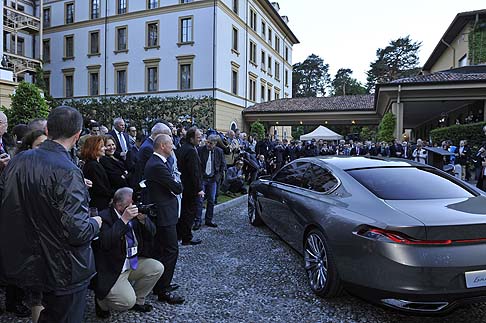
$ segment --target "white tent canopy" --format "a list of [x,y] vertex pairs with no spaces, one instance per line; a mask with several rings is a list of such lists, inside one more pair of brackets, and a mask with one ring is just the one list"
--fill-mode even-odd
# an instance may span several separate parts
[[318,140],[322,139],[325,140],[339,140],[344,138],[340,135],[336,133],[324,126],[320,125],[318,128],[311,132],[300,136],[300,140],[304,141],[313,139]]

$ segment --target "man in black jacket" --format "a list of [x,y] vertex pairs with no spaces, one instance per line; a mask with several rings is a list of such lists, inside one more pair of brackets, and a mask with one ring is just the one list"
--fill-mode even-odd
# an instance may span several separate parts
[[[200,167],[203,171],[202,180],[202,186],[206,197],[207,203],[205,215],[205,225],[211,227],[218,227],[213,221],[213,217],[215,201],[217,190],[217,183],[221,180],[222,174],[224,174],[226,168],[226,164],[222,148],[216,147],[219,137],[216,135],[210,135],[206,141],[206,145],[198,148],[198,153],[201,163]],[[193,229],[195,230],[199,229],[202,223],[202,211],[203,199],[201,198],[199,202],[197,214]]]
[[164,271],[164,267],[159,261],[149,258],[146,249],[146,243],[151,243],[156,231],[155,226],[146,214],[141,214],[133,203],[133,189],[125,187],[117,190],[114,194],[112,206],[100,213],[104,225],[100,232],[99,239],[95,240],[93,244],[97,273],[95,281],[96,305],[96,313],[99,318],[108,318],[110,309],[121,311],[130,309],[141,312],[148,312],[152,311],[152,306],[145,303],[145,299]]
[[171,284],[178,256],[178,245],[176,225],[178,221],[178,204],[177,195],[182,192],[182,185],[176,179],[173,168],[170,164],[170,159],[173,148],[172,139],[169,135],[161,134],[155,138],[153,146],[154,152],[152,156],[147,162],[145,169],[145,175],[148,197],[148,202],[156,204],[156,221],[157,231],[153,248],[154,258],[162,262],[165,268],[165,271],[154,287],[154,291],[158,296],[159,301],[165,301],[171,304],[179,304],[184,302],[184,298],[171,292],[178,288],[177,284]]
[[186,134],[186,142],[176,152],[178,164],[178,168],[181,173],[181,178],[183,187],[181,216],[178,222],[177,227],[178,238],[181,240],[183,245],[196,245],[202,242],[198,239],[194,239],[191,231],[197,212],[198,202],[199,198],[204,198],[205,194],[202,187],[202,178],[201,163],[196,148],[199,144],[201,140],[201,132],[195,127],[191,127]]
[[98,233],[102,223],[100,217],[88,217],[88,191],[81,171],[71,160],[68,152],[72,149],[79,138],[83,122],[81,114],[74,108],[62,106],[50,111],[47,123],[49,138],[36,149],[29,150],[15,156],[9,163],[0,178],[0,247],[0,271],[2,278],[11,283],[35,292],[42,292],[45,309],[41,312],[39,322],[82,322],[85,308],[87,287],[89,282],[95,273],[94,259],[91,247],[91,241]]

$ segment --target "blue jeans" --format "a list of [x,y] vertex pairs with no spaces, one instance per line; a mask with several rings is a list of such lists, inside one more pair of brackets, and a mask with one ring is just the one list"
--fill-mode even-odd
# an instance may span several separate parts
[[[215,200],[217,188],[217,183],[214,178],[212,179],[203,179],[202,183],[203,189],[207,203],[205,217],[205,223],[209,223],[212,222],[214,210]],[[198,209],[195,221],[195,225],[202,225],[202,213],[204,198],[199,198],[198,205]]]

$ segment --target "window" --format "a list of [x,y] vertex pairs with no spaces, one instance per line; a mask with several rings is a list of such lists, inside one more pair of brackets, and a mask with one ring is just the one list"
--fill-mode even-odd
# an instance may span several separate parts
[[42,47],[43,53],[43,62],[46,63],[50,62],[50,39],[44,39],[43,42],[43,49]]
[[261,23],[261,35],[263,39],[266,39],[266,24],[263,20]]
[[[25,54],[25,42],[24,38],[20,37],[17,37],[16,50],[15,52],[16,54],[24,56]],[[15,37],[12,37],[12,42],[16,43],[15,42]]]
[[238,95],[238,70],[234,68],[233,67],[232,72],[231,87],[231,91],[234,95]]
[[252,78],[250,78],[249,83],[249,100],[254,101],[256,101],[256,80]]
[[180,27],[180,31],[179,40],[181,44],[193,42],[193,21],[192,17],[181,17],[179,23]]
[[236,52],[238,52],[238,29],[235,27],[233,27],[232,32],[232,50]]
[[122,94],[127,93],[128,89],[127,82],[128,84],[128,62],[116,62],[118,63],[113,63],[115,74],[115,79],[114,90],[115,94]]
[[261,102],[264,102],[265,100],[265,86],[263,83],[261,86]]
[[50,72],[45,71],[44,74],[43,81],[44,79],[45,89],[45,94],[50,94]]
[[269,27],[268,32],[268,42],[271,46],[272,44],[272,31]]
[[272,75],[272,59],[269,55],[268,58],[268,62],[267,66],[268,70],[267,71],[269,75]]
[[99,31],[93,31],[89,32],[89,54],[87,55],[96,55],[100,53],[100,46]]
[[64,36],[64,59],[73,59],[74,57],[74,35],[68,35]]
[[153,92],[158,91],[158,68],[156,67],[148,67],[147,70],[147,92]]
[[262,71],[265,71],[266,55],[265,51],[262,50],[261,53],[261,67]]
[[123,27],[117,27],[116,30],[116,45],[115,50],[118,52],[122,51],[126,51],[128,50],[127,41],[128,43],[127,27],[125,26],[121,26]]
[[191,64],[181,64],[180,67],[180,89],[182,90],[187,89],[191,89]]
[[252,41],[250,41],[250,47],[249,52],[250,50],[249,57],[250,62],[256,65],[256,43],[255,43]]
[[280,90],[276,88],[275,87],[274,98],[275,100],[280,99]]
[[275,62],[275,78],[276,80],[280,80],[280,64],[277,62]]
[[69,69],[64,69],[62,70],[64,78],[64,96],[67,97],[73,97],[74,95],[74,68],[67,68]]
[[50,27],[51,25],[51,10],[50,8],[46,8],[44,9],[43,10],[43,27]]
[[65,6],[65,22],[66,24],[70,24],[74,23],[74,3],[72,2],[70,3],[66,3]]
[[147,0],[147,8],[150,9],[154,9],[159,7],[159,0]]
[[277,36],[275,36],[275,39],[274,48],[277,52],[278,53],[280,54],[280,38]]
[[129,0],[116,0],[117,6],[117,11],[116,9],[117,14],[123,14],[127,13],[127,1]]
[[288,81],[289,71],[287,70],[285,70],[284,81],[285,86],[288,87]]
[[271,101],[271,94],[272,92],[271,87],[268,87],[267,90],[267,100],[270,101]]
[[100,18],[100,1],[102,0],[91,0],[90,15],[91,19],[95,19]]
[[279,182],[283,184],[291,185],[301,187],[303,182],[303,176],[306,170],[309,165],[308,163],[300,162],[295,162],[289,164],[285,166],[273,177],[273,181]]
[[257,17],[257,15],[254,9],[251,8],[250,11],[250,28],[256,31]]
[[179,90],[185,90],[193,88],[193,61],[195,57],[194,55],[185,55],[181,56],[177,56],[178,64],[178,84]]
[[288,63],[289,61],[289,49],[286,45],[285,47],[285,59]]
[[159,45],[159,31],[158,22],[148,22],[146,26],[146,33],[147,37],[146,42],[146,48],[151,48],[158,47]]
[[239,7],[239,1],[237,0],[233,0],[232,3],[232,9],[234,13],[238,14],[239,10],[238,11]]
[[91,96],[95,96],[99,95],[99,71],[95,70],[97,71],[89,71],[89,95]]

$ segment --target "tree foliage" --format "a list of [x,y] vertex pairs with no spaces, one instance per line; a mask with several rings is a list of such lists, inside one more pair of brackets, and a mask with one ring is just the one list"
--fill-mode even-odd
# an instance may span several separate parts
[[441,142],[445,140],[451,140],[458,147],[460,140],[467,140],[469,145],[473,148],[473,151],[477,151],[481,146],[482,142],[486,141],[486,137],[484,135],[482,130],[486,123],[484,122],[477,123],[460,125],[453,125],[449,127],[438,128],[430,131],[430,135],[433,143],[436,143],[440,145]]
[[396,119],[392,112],[387,112],[383,117],[378,127],[378,132],[377,137],[378,141],[382,141],[389,142],[393,141],[395,138],[394,134],[396,123]]
[[292,133],[292,138],[299,140],[301,135],[303,135],[305,132],[304,126],[294,126],[293,125],[291,135]]
[[325,96],[326,92],[326,88],[330,85],[329,65],[324,63],[323,59],[312,53],[304,62],[294,64],[292,73],[293,97],[310,97]]
[[263,140],[265,137],[265,133],[266,133],[264,125],[260,122],[258,121],[254,121],[250,126],[250,132],[252,135],[255,134],[259,137],[254,139]]
[[41,95],[39,88],[33,84],[25,82],[20,82],[14,93],[11,96],[11,108],[2,107],[9,120],[9,124],[13,125],[22,124],[27,124],[32,120],[38,118],[47,118],[50,110],[49,106],[46,101]]
[[422,43],[413,41],[409,36],[390,41],[387,47],[377,49],[376,54],[376,60],[370,64],[370,69],[367,73],[367,88],[370,93],[377,83],[386,83],[401,78],[417,75],[420,71],[418,53]]
[[348,68],[342,68],[337,71],[335,76],[331,83],[332,87],[332,96],[353,95],[366,94],[366,88],[356,79],[351,77],[353,71]]
[[363,126],[360,131],[360,140],[365,141],[375,141],[376,133],[376,128],[371,128],[367,126]]
[[203,128],[214,128],[214,99],[206,96],[197,98],[191,97],[158,97],[154,96],[134,97],[118,97],[109,97],[82,99],[61,100],[54,103],[58,105],[64,104],[78,109],[86,120],[95,120],[102,124],[108,126],[112,124],[114,118],[122,116],[128,125],[134,125],[142,129],[149,130],[157,120],[166,120],[173,123],[194,124]]

